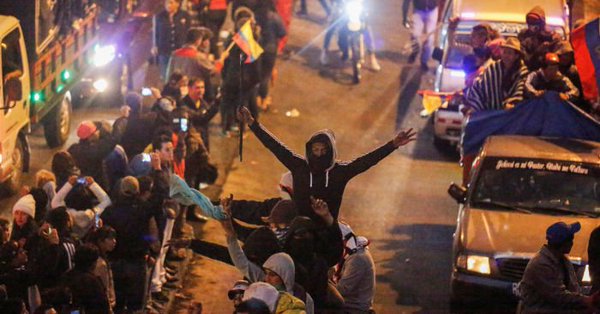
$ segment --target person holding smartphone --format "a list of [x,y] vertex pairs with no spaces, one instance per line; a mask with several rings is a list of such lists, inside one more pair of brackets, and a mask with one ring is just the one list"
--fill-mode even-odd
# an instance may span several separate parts
[[[67,208],[67,212],[71,217],[73,221],[73,233],[82,238],[95,226],[96,215],[101,215],[104,210],[111,204],[111,200],[107,193],[96,183],[92,177],[83,177],[71,176],[68,181],[56,194],[52,201],[52,209],[63,206]],[[75,202],[70,200],[75,199],[82,199],[81,195],[77,195],[87,188],[95,197],[100,202],[95,206],[90,202]]]

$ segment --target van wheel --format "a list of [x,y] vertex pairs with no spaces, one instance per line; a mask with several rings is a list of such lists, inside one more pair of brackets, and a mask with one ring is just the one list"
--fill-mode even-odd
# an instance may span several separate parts
[[45,120],[44,125],[44,133],[47,144],[50,148],[54,148],[63,145],[67,140],[70,130],[71,115],[72,109],[70,100],[71,96],[69,92],[66,93],[60,105],[57,106],[53,109]]
[[12,161],[13,169],[11,176],[5,183],[3,187],[7,194],[12,195],[18,192],[22,185],[23,173],[25,166],[25,145],[22,139],[19,136],[16,141],[14,149],[11,157]]

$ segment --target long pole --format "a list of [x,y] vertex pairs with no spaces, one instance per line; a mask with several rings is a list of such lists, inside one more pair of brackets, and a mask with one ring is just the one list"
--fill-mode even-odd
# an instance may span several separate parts
[[[240,83],[239,88],[240,102],[238,108],[238,112],[242,106],[246,106],[244,104],[243,85],[243,59],[244,55],[243,52],[240,52]],[[239,159],[241,163],[243,160],[243,137],[245,129],[245,126],[243,121],[239,121]]]

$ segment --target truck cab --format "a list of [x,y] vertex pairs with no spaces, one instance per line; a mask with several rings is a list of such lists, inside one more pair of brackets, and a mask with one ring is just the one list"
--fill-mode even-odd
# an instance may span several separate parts
[[22,30],[16,17],[0,16],[0,59],[2,80],[0,84],[0,183],[4,183],[11,191],[15,191],[19,186],[21,173],[28,170],[29,160],[30,155],[26,135],[28,131],[30,121],[29,116],[31,103],[29,98],[30,92],[30,79],[28,59]]
[[499,300],[513,301],[518,298],[518,285],[529,261],[546,242],[546,228],[559,221],[569,223],[580,222],[582,231],[575,236],[574,244],[569,257],[576,271],[581,285],[589,290],[591,281],[588,265],[587,247],[591,232],[600,225],[600,143],[576,139],[505,135],[488,137],[474,162],[468,189],[452,184],[448,192],[459,204],[456,230],[454,234],[451,282],[451,301],[456,305],[489,297]]

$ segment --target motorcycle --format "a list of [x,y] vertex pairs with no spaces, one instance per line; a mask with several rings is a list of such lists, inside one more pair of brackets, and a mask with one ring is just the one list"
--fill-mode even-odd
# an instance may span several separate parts
[[344,30],[347,42],[345,55],[347,55],[347,50],[349,49],[352,55],[353,83],[356,84],[360,83],[361,77],[361,68],[364,63],[365,55],[364,33],[366,29],[365,11],[364,9],[362,0],[350,0],[345,3],[345,12],[346,18]]

